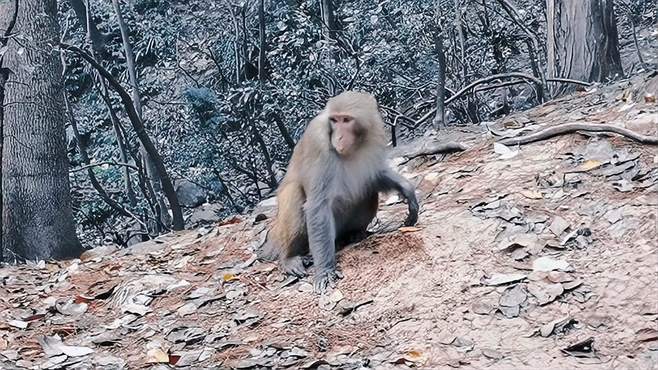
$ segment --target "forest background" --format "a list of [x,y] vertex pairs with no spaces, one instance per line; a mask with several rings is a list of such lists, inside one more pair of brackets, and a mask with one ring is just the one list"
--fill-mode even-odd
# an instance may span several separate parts
[[484,124],[511,112],[526,109],[567,93],[656,68],[655,50],[657,3],[652,0],[515,0],[369,1],[305,0],[205,1],[111,0],[0,0],[0,141],[2,145],[2,241],[0,258],[6,261],[74,256],[84,248],[107,244],[130,245],[167,232],[245,212],[272,193],[282,179],[288,159],[307,122],[322,108],[327,98],[347,89],[367,90],[376,96],[394,145],[412,138],[452,126]]

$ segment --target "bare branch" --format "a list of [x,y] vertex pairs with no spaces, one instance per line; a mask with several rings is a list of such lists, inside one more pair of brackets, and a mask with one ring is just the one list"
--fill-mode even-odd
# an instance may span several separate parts
[[92,163],[79,167],[71,169],[68,171],[71,173],[77,172],[85,170],[89,168],[101,166],[105,165],[120,166],[127,167],[136,170],[138,170],[137,166],[128,163],[124,163],[113,161],[104,161],[100,162],[96,162]]
[[588,87],[593,85],[592,84],[592,83],[587,82],[573,79],[565,78],[554,77],[552,78],[546,78],[547,83],[548,82],[553,82],[568,83],[580,85]]
[[652,145],[658,145],[658,137],[643,135],[616,125],[606,124],[568,123],[547,128],[524,136],[508,138],[499,141],[499,143],[506,145],[522,145],[551,138],[557,136],[579,131],[594,132],[607,132],[616,133],[623,136],[643,144]]

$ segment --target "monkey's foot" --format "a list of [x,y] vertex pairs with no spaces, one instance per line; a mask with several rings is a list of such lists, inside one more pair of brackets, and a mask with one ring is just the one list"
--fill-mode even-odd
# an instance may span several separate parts
[[284,258],[280,260],[280,267],[283,272],[287,274],[292,275],[299,277],[303,277],[307,275],[306,270],[304,265],[304,261],[302,256],[296,256],[292,257]]
[[335,287],[335,282],[338,278],[338,274],[332,270],[324,270],[326,271],[321,271],[315,274],[314,279],[314,292],[318,294],[322,294],[326,291],[328,287]]

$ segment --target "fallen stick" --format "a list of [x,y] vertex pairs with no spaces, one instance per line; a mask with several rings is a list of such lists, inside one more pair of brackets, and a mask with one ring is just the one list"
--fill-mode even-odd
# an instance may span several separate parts
[[426,146],[421,146],[418,150],[403,154],[407,159],[412,159],[421,156],[458,152],[464,151],[468,148],[461,143],[453,142],[449,142],[445,143],[432,143]]
[[508,138],[498,141],[500,143],[506,145],[522,145],[551,138],[557,136],[579,131],[594,132],[609,132],[618,134],[643,144],[652,145],[658,145],[658,137],[644,135],[618,126],[607,124],[568,123],[551,127],[523,136]]

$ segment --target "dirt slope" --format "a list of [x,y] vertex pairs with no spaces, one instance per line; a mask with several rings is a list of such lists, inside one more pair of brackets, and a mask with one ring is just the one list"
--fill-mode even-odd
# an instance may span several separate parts
[[[599,369],[658,369],[658,258],[657,233],[658,148],[638,145],[618,136],[572,134],[517,148],[493,147],[492,133],[508,135],[566,122],[615,123],[645,134],[658,135],[658,105],[645,94],[657,92],[658,77],[646,75],[608,87],[591,89],[481,127],[443,132],[440,140],[459,139],[470,148],[463,153],[412,159],[399,168],[417,184],[422,206],[418,228],[398,230],[407,210],[393,197],[383,200],[373,236],[339,253],[339,266],[344,276],[334,291],[320,299],[310,291],[310,283],[282,277],[273,264],[256,262],[253,252],[261,243],[269,219],[254,224],[255,215],[232,219],[213,227],[167,236],[120,251],[108,246],[88,252],[82,260],[0,269],[0,368],[244,368],[328,368]],[[273,207],[263,206],[256,211],[272,217]]]

